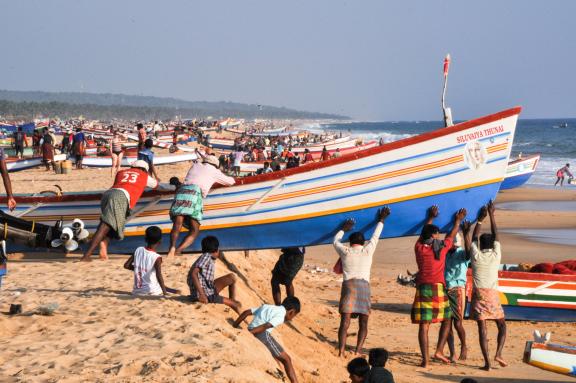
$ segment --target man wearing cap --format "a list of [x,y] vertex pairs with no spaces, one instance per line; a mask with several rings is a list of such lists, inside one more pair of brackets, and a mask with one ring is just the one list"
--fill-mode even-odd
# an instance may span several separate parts
[[[83,261],[89,261],[93,251],[102,243],[105,249],[110,238],[122,240],[124,236],[124,228],[128,217],[142,195],[146,187],[155,188],[158,186],[158,182],[153,178],[148,175],[148,165],[145,161],[137,160],[131,164],[131,168],[119,171],[116,175],[113,187],[104,193],[101,200],[101,214],[100,223],[87,251],[81,259]],[[107,257],[101,248],[100,259],[107,259]]]
[[[170,210],[170,217],[173,223],[170,239],[170,248],[167,256],[179,254],[193,243],[199,233],[199,229],[203,216],[203,198],[206,198],[212,186],[216,183],[227,186],[235,184],[234,178],[225,175],[219,169],[219,160],[215,155],[211,154],[202,155],[197,149],[196,153],[201,161],[194,163],[187,173],[184,183],[179,186]],[[189,232],[179,246],[177,246],[177,241],[183,225]]]

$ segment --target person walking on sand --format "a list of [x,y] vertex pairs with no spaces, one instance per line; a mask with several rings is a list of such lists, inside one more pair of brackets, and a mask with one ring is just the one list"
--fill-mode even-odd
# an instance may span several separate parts
[[[495,217],[495,207],[491,200],[488,205],[480,210],[477,223],[472,236],[472,242],[466,235],[466,246],[470,251],[473,281],[472,299],[470,309],[470,318],[477,321],[480,345],[485,363],[482,369],[487,371],[491,369],[488,346],[488,339],[486,320],[495,320],[498,330],[496,354],[494,359],[501,367],[507,367],[506,363],[502,356],[507,331],[504,312],[500,302],[498,287],[498,272],[501,261],[501,246],[499,241]],[[491,224],[491,234],[483,234],[479,237],[481,226],[487,215],[489,215]]]
[[42,153],[43,161],[45,165],[47,172],[53,167],[54,159],[54,146],[55,142],[53,140],[53,136],[49,134],[48,128],[44,128],[43,132],[41,149],[42,147]]
[[21,158],[25,157],[24,156],[24,148],[28,146],[27,137],[21,126],[18,126],[17,131],[14,133],[13,138],[13,144],[15,149],[15,153],[16,157]]
[[[220,257],[219,242],[217,238],[213,236],[207,236],[201,241],[202,249],[202,254],[193,264],[190,269],[188,274],[187,281],[190,291],[191,301],[206,304],[210,303],[215,304],[225,304],[231,308],[239,314],[242,304],[236,300],[236,274],[230,273],[215,279],[215,261]],[[221,296],[220,292],[228,287],[229,294],[228,298]]]
[[343,273],[343,280],[339,304],[340,322],[338,334],[338,355],[342,357],[345,353],[347,333],[352,317],[359,317],[359,328],[355,353],[359,356],[362,352],[362,348],[368,332],[368,322],[371,306],[370,300],[371,296],[370,289],[370,274],[373,256],[386,219],[390,214],[390,209],[386,206],[379,210],[377,217],[377,223],[370,240],[366,244],[363,233],[359,232],[352,233],[349,238],[350,246],[345,246],[341,241],[345,233],[351,230],[354,224],[353,220],[346,220],[334,238],[333,245],[340,257],[334,269]]
[[78,127],[76,130],[76,133],[73,138],[73,153],[76,159],[76,169],[83,169],[83,157],[85,156],[86,148],[86,143],[87,143],[85,135],[82,130],[82,127]]
[[142,123],[138,123],[137,125],[138,143],[138,151],[144,149],[144,144],[146,140],[147,135],[146,133],[146,129],[145,131],[144,126]]
[[130,210],[134,208],[142,195],[146,187],[155,188],[158,186],[158,182],[153,178],[148,175],[148,165],[145,161],[137,160],[131,164],[131,168],[119,171],[116,175],[113,186],[103,194],[101,201],[101,212],[100,223],[93,237],[87,250],[80,261],[90,261],[93,252],[97,246],[100,246],[100,258],[104,260],[107,259],[106,249],[109,238],[114,238],[120,240],[124,239],[124,230],[127,219],[130,214]]
[[124,150],[123,152],[122,142],[120,134],[118,130],[114,130],[112,139],[110,141],[111,156],[112,162],[111,172],[111,176],[114,176],[120,169],[122,161]]
[[[180,253],[185,249],[193,244],[198,234],[203,217],[203,200],[208,194],[213,185],[216,183],[229,186],[235,183],[234,178],[225,175],[219,169],[219,159],[214,155],[204,155],[197,150],[196,153],[201,160],[201,162],[194,163],[187,173],[184,183],[178,186],[170,211],[170,218],[173,224],[170,236],[170,246],[168,254],[169,257]],[[187,229],[188,233],[181,243],[177,246],[178,237],[183,226]]]
[[138,247],[133,255],[124,263],[124,268],[134,272],[134,283],[132,293],[134,295],[146,296],[149,295],[155,296],[162,295],[167,295],[167,293],[179,294],[179,291],[165,286],[161,268],[162,264],[162,257],[155,251],[162,241],[162,230],[157,226],[149,226],[145,232],[145,237],[146,247]]
[[6,156],[3,148],[0,148],[0,172],[5,189],[7,197],[7,206],[10,211],[13,211],[16,207],[16,202],[13,195],[11,182],[6,164]]
[[565,173],[566,174],[572,179],[573,175],[570,171],[570,165],[568,162],[565,166],[558,170],[556,174],[557,178],[557,179],[554,185],[555,187],[560,181],[560,185],[562,188],[565,177]]
[[460,224],[466,215],[466,209],[460,209],[455,216],[452,230],[446,236],[444,240],[440,240],[440,229],[432,223],[439,213],[437,206],[433,206],[427,211],[428,218],[414,247],[418,271],[416,282],[416,291],[411,313],[411,322],[419,325],[419,332],[418,337],[422,358],[421,367],[427,367],[429,362],[429,353],[428,349],[429,339],[428,334],[431,323],[441,322],[441,326],[436,351],[433,357],[445,363],[451,363],[443,354],[443,350],[446,343],[451,326],[451,310],[445,286],[445,271],[446,255],[453,245],[453,240],[459,229]]
[[154,144],[152,139],[146,139],[144,144],[144,148],[138,151],[137,159],[147,162],[149,170],[149,175],[155,178],[159,182],[161,181],[156,171],[154,164],[154,153],[152,150]]

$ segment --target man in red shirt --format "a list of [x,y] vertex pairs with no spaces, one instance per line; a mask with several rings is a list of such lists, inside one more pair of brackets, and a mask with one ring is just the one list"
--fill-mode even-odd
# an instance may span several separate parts
[[434,357],[445,363],[451,363],[442,353],[447,340],[451,324],[451,310],[448,297],[445,288],[445,262],[447,253],[452,247],[454,238],[458,231],[461,222],[466,215],[466,209],[460,209],[455,216],[453,229],[446,235],[444,240],[440,240],[440,229],[432,223],[439,213],[437,206],[432,206],[428,211],[428,217],[421,234],[415,245],[416,261],[419,269],[416,281],[416,292],[411,314],[412,323],[419,323],[419,341],[422,357],[421,367],[427,367],[429,361],[428,342],[428,335],[430,323],[442,322],[436,350]]
[[305,149],[305,153],[303,163],[315,162],[314,161],[314,159],[312,155],[309,150],[310,149]]
[[[153,178],[148,175],[148,164],[142,160],[138,160],[132,163],[131,168],[119,171],[116,175],[113,187],[104,193],[101,200],[101,213],[100,223],[87,250],[80,261],[90,261],[93,250],[102,243],[106,247],[110,238],[122,240],[124,236],[124,229],[127,218],[143,193],[146,187],[155,188],[158,186],[158,182]],[[103,253],[101,248],[101,259],[107,259],[105,252]]]
[[321,161],[326,161],[330,159],[330,155],[325,145],[321,154]]

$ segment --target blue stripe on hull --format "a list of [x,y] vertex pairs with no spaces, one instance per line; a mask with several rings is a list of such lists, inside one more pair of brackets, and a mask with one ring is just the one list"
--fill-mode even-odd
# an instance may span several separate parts
[[576,322],[576,310],[570,309],[548,308],[543,308],[519,306],[510,306],[504,305],[503,307],[505,314],[507,320],[516,320],[550,322]]
[[504,190],[516,188],[521,186],[527,182],[533,174],[533,172],[529,173],[505,178],[501,185],[500,190]]
[[233,149],[233,145],[223,144],[210,143],[211,146],[215,149],[224,149],[229,150]]
[[[354,229],[364,232],[367,239],[371,235],[375,225],[378,207],[332,215],[285,222],[227,228],[202,231],[192,247],[187,251],[200,251],[200,242],[205,236],[213,235],[219,238],[221,250],[268,249],[295,246],[307,246],[331,243],[335,234],[345,219],[354,218],[356,222]],[[499,182],[470,189],[463,190],[391,204],[392,214],[386,222],[382,238],[418,235],[424,222],[427,208],[434,204],[438,204],[441,212],[452,212],[461,207],[467,207],[470,218],[475,217],[478,210],[491,199],[495,197],[500,185]],[[136,247],[143,245],[143,236],[128,236],[122,241],[111,241],[108,251],[119,253],[132,253]],[[453,217],[448,214],[441,214],[435,223],[444,230],[448,230],[451,226]],[[167,251],[169,244],[169,234],[165,234],[159,251]],[[407,249],[407,253],[411,256],[412,252]]]
[[[503,305],[503,308],[506,320],[532,321],[545,322],[576,322],[576,310],[570,309],[534,307]],[[465,317],[469,319],[470,311],[470,302],[466,301]]]
[[[202,238],[211,234],[219,238],[221,250],[269,249],[296,246],[309,246],[331,243],[335,234],[347,218],[354,218],[356,222],[354,229],[364,232],[366,237],[370,237],[375,225],[378,207],[293,221],[201,231],[193,246],[186,251],[199,251]],[[387,220],[382,236],[384,238],[418,235],[425,220],[427,208],[434,204],[438,205],[441,212],[455,212],[462,206],[468,209],[469,218],[473,219],[480,208],[496,195],[500,187],[500,182],[473,188],[391,204],[392,214]],[[110,241],[109,248],[110,253],[132,253],[138,247],[144,245],[143,236],[126,236],[123,241]],[[441,214],[434,223],[444,230],[450,229],[453,218],[450,214]],[[159,251],[167,251],[169,246],[169,234],[165,234]],[[9,242],[9,252],[31,250]],[[411,256],[412,252],[407,249],[407,255]],[[180,233],[182,238],[185,233]]]

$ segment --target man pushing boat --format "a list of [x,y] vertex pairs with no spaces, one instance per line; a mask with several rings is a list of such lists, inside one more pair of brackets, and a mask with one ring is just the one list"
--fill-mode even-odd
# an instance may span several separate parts
[[116,175],[113,187],[104,193],[101,200],[101,214],[100,223],[87,250],[80,261],[90,261],[92,254],[96,247],[102,244],[100,251],[100,259],[107,259],[106,251],[108,242],[110,238],[122,240],[124,236],[124,230],[127,219],[130,214],[130,210],[134,208],[142,195],[146,187],[155,188],[158,186],[158,182],[148,174],[149,169],[147,163],[141,160],[137,160],[131,164],[131,168],[119,171]]
[[[234,178],[224,175],[219,169],[219,160],[215,155],[211,154],[204,155],[197,150],[196,152],[201,162],[194,163],[187,173],[184,183],[179,185],[172,205],[170,211],[170,217],[173,223],[170,238],[170,248],[167,256],[173,256],[180,253],[186,248],[192,245],[198,235],[203,215],[203,200],[208,194],[212,186],[216,183],[229,186],[235,183]],[[188,233],[180,245],[177,246],[178,237],[183,226],[188,229]]]

